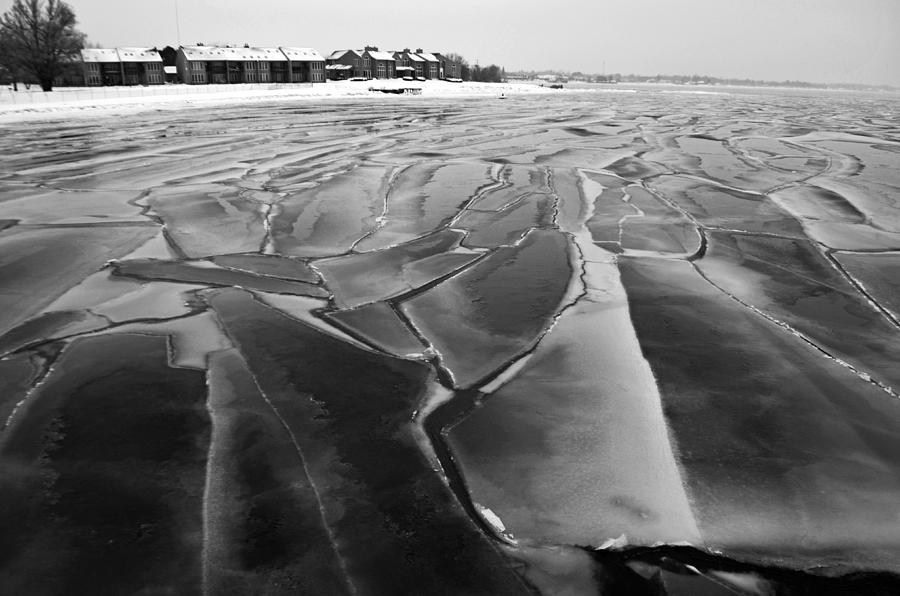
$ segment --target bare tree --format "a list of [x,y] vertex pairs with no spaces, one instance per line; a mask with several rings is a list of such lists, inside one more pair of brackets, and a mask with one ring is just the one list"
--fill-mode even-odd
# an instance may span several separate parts
[[84,45],[85,35],[75,28],[76,18],[70,6],[61,0],[15,0],[14,4],[0,19],[0,59],[10,72],[30,75],[36,79],[44,91],[52,91],[53,79],[63,73],[66,66],[74,60]]

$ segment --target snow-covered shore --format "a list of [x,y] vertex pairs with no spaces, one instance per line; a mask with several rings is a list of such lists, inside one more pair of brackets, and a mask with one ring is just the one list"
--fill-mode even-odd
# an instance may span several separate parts
[[374,98],[396,98],[408,95],[384,94],[372,90],[404,88],[421,89],[419,96],[436,97],[491,96],[567,92],[527,83],[482,83],[472,82],[454,83],[443,81],[408,81],[394,79],[363,81],[330,81],[324,84],[256,84],[191,86],[185,85],[171,85],[147,87],[63,87],[46,94],[38,89],[13,91],[9,89],[0,90],[0,122],[36,119],[79,117],[139,112],[150,109],[176,109],[188,106],[209,106],[226,104],[263,102],[272,100],[301,101],[329,99]]

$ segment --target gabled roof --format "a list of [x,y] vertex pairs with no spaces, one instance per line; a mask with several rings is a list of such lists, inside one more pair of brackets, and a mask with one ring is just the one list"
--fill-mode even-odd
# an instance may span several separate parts
[[224,51],[227,60],[238,61],[286,61],[285,56],[276,48],[240,47],[232,48],[219,48]]
[[116,49],[121,62],[138,62],[143,63],[158,62],[162,62],[162,57],[155,48],[139,48],[127,47]]
[[393,61],[394,57],[392,53],[388,52],[380,51],[373,51],[369,50],[368,53],[370,57],[374,60],[389,61]]
[[82,62],[107,63],[116,63],[121,61],[115,48],[105,49],[91,49],[81,49]]
[[410,61],[413,62],[425,62],[425,59],[419,55],[415,53],[409,52],[408,55]]
[[352,69],[353,66],[346,64],[330,64],[325,66],[325,70],[345,70]]
[[229,54],[226,49],[214,46],[180,46],[179,51],[183,52],[185,56],[188,60],[205,61],[220,61],[227,60]]
[[345,50],[337,50],[327,57],[328,60],[337,60],[339,59],[349,52],[353,53],[356,57],[362,57],[362,54],[356,50],[349,49]]
[[436,58],[433,54],[429,53],[418,53],[418,55],[426,61],[429,62],[439,62],[438,58]]
[[284,61],[286,57],[280,49],[275,47],[255,47],[251,49],[255,52],[258,57],[257,60],[278,61]]
[[290,61],[323,61],[325,60],[319,52],[311,48],[289,47],[281,47],[280,49]]

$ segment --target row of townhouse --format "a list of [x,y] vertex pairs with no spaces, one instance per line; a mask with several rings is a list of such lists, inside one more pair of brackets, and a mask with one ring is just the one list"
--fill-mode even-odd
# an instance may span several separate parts
[[163,49],[147,48],[83,49],[81,53],[84,81],[87,86],[121,85],[151,85],[175,82],[191,84],[276,83],[325,83],[325,60],[315,49],[294,47],[227,47],[198,45]]
[[176,59],[176,67],[180,81],[189,84],[258,83],[318,83],[325,82],[325,59],[315,50],[310,48],[288,47],[229,47],[207,46],[181,46],[177,52]]
[[122,85],[151,85],[175,82],[190,84],[280,83],[322,83],[327,79],[378,78],[459,79],[460,65],[439,53],[425,53],[420,49],[385,52],[369,45],[363,50],[342,50],[334,52],[326,59],[315,49],[296,47],[241,47],[196,45],[164,48],[141,48],[85,49],[81,51],[84,82],[89,86]]
[[89,86],[114,85],[146,85],[161,84],[165,82],[165,74],[162,58],[158,51],[152,48],[118,48],[114,49],[85,49],[81,51],[83,73],[85,84]]
[[413,52],[408,48],[398,51],[381,51],[375,46],[367,46],[362,50],[347,49],[334,51],[326,60],[326,70],[328,78],[335,80],[353,78],[373,79],[402,78],[433,79],[459,79],[461,72],[460,64],[439,53],[428,53],[419,48]]

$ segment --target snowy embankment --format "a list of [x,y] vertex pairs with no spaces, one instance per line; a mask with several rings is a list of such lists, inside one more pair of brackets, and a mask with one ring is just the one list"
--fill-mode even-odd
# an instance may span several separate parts
[[0,90],[0,121],[20,120],[36,118],[106,115],[110,113],[131,113],[149,109],[176,109],[188,106],[205,106],[285,100],[347,99],[365,97],[377,98],[398,97],[398,95],[379,93],[380,89],[420,89],[419,96],[432,97],[487,96],[513,95],[543,93],[560,93],[566,91],[524,83],[482,83],[472,82],[454,83],[443,81],[410,81],[392,79],[363,81],[332,81],[322,84],[255,84],[191,86],[182,84],[146,87],[65,87],[46,93],[36,89],[13,91],[9,89]]

